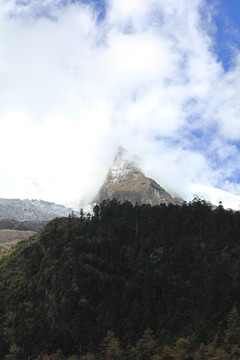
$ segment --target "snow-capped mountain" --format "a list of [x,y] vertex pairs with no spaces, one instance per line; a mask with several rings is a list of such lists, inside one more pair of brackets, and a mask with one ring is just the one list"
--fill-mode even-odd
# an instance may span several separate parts
[[180,198],[173,197],[168,193],[158,184],[152,179],[145,176],[140,169],[136,161],[136,157],[134,157],[126,150],[120,147],[112,166],[109,170],[104,183],[100,189],[96,198],[94,201],[98,203],[102,202],[103,200],[116,198],[119,202],[129,201],[134,204],[137,203],[140,205],[145,204],[155,205],[163,203],[168,204],[170,203],[175,204],[180,204],[181,202]]
[[49,221],[56,217],[68,216],[73,210],[72,208],[68,208],[62,205],[58,205],[54,203],[41,200],[30,200],[10,199],[6,199],[0,198],[0,219],[13,219],[19,221]]
[[[120,147],[113,163],[109,170],[104,183],[100,189],[97,196],[94,201],[98,204],[105,199],[111,199],[115,198],[121,202],[127,200],[133,203],[156,205],[161,203],[170,204],[181,204],[183,200],[177,195],[172,192],[168,192],[164,189],[152,179],[145,176],[139,167],[137,157],[132,155],[125,149]],[[227,209],[240,210],[240,197],[220,189],[208,186],[196,184],[191,184],[190,187],[189,196],[184,200],[189,201],[193,200],[196,197],[217,206],[221,203]]]
[[222,204],[226,209],[240,210],[240,196],[235,195],[220,189],[208,186],[196,184],[191,184],[190,189],[192,196],[192,198],[197,197],[210,203],[217,206],[218,206],[220,201]]
[[[105,180],[97,195],[91,204],[82,206],[84,213],[92,213],[93,206],[97,203],[101,203],[103,200],[116,198],[119,202],[129,201],[132,203],[156,205],[163,203],[166,204],[176,204],[181,205],[183,200],[176,194],[168,192],[164,189],[154,180],[145,176],[138,165],[138,159],[123,148],[119,148],[118,152],[113,163],[108,172]],[[4,219],[12,219],[21,222],[47,222],[56,217],[63,217],[73,213],[79,215],[80,205],[76,211],[72,208],[41,200],[32,200],[6,199],[0,198],[0,221]],[[240,210],[240,197],[219,189],[207,186],[196,184],[190,186],[190,196],[184,200],[190,201],[196,197],[212,204],[218,206],[220,201],[226,209]]]

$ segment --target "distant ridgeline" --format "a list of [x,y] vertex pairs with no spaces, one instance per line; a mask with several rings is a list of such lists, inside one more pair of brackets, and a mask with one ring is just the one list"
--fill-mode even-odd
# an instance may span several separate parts
[[62,205],[58,205],[52,202],[48,202],[43,200],[31,200],[27,199],[23,200],[19,199],[8,199],[0,198],[0,219],[13,219],[17,221],[24,222],[29,222],[33,221],[40,222],[49,221],[57,217],[66,216],[74,210],[66,207]]
[[175,205],[140,206],[125,202],[121,204],[114,200],[104,202],[94,208],[93,216],[88,218],[71,216],[51,221],[36,235],[18,244],[10,254],[2,258],[0,266],[0,359],[83,359],[87,360],[134,359],[148,360],[153,359],[175,360],[194,359],[240,359],[240,319],[238,314],[240,303],[240,212],[225,211],[222,206],[212,209],[207,203],[195,201],[189,204]]

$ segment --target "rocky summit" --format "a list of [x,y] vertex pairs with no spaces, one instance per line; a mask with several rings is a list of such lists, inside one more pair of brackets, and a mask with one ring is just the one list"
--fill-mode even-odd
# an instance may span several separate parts
[[125,149],[119,147],[119,149],[112,166],[109,170],[104,183],[100,189],[95,200],[96,203],[100,203],[104,200],[110,200],[114,198],[120,202],[129,201],[135,205],[137,202],[139,205],[144,204],[156,205],[163,204],[181,204],[181,200],[180,197],[173,197],[162,188],[157,182],[150,178],[146,177],[140,169],[134,157]]

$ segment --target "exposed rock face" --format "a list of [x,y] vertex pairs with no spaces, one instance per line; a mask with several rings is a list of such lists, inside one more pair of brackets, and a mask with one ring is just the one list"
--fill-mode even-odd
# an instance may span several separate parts
[[103,186],[101,187],[97,196],[94,202],[101,203],[103,200],[116,198],[119,202],[129,201],[133,204],[138,203],[139,205],[144,204],[157,205],[162,203],[169,204],[169,203],[176,204],[181,204],[180,198],[173,197],[169,194],[158,184],[152,179],[147,177],[142,173],[137,164],[130,154],[124,148],[120,148],[115,158],[113,165],[109,170]]

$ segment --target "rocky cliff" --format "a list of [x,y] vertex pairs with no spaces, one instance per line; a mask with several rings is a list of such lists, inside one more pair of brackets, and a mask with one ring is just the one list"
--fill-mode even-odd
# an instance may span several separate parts
[[128,151],[120,147],[112,166],[109,170],[104,183],[100,189],[94,202],[101,203],[103,200],[116,198],[119,202],[129,201],[132,203],[156,205],[164,203],[167,204],[171,203],[174,204],[181,204],[181,198],[173,197],[162,188],[157,182],[150,178],[146,177],[140,169],[138,164]]

